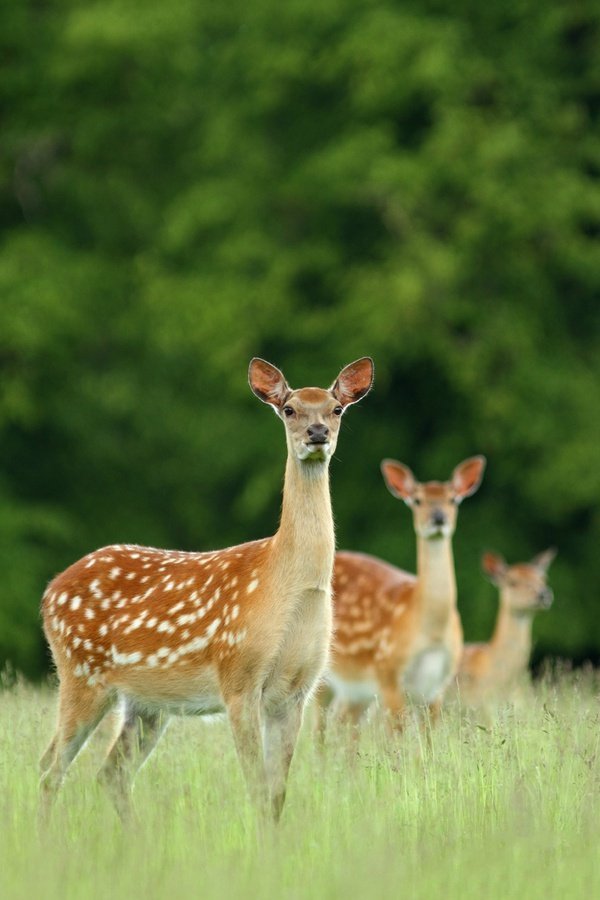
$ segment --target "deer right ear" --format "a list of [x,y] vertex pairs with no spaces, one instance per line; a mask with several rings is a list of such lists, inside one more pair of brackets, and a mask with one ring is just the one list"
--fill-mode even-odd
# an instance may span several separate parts
[[255,357],[250,361],[248,376],[250,386],[255,395],[264,402],[269,404],[277,410],[281,407],[291,392],[290,388],[280,370],[265,360]]
[[382,474],[389,491],[396,497],[410,505],[414,493],[417,482],[410,468],[401,463],[391,459],[384,459],[381,463],[381,468]]
[[502,556],[489,552],[483,554],[481,561],[482,568],[484,572],[492,582],[498,584],[506,572],[507,568],[507,564]]

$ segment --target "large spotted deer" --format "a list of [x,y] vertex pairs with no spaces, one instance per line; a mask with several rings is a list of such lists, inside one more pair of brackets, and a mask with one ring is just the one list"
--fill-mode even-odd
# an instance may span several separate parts
[[288,452],[279,529],[274,536],[222,550],[201,553],[170,551],[132,545],[114,545],[92,552],[53,579],[42,598],[44,627],[60,680],[57,731],[41,761],[44,806],[47,810],[72,761],[105,714],[119,703],[124,709],[123,726],[99,772],[123,818],[130,811],[130,790],[136,770],[152,750],[171,715],[226,711],[248,787],[258,805],[278,818],[284,802],[287,776],[305,707],[326,665],[332,629],[331,588],[334,542],[328,471],[330,458],[335,451],[342,413],[369,392],[373,376],[372,360],[365,357],[344,368],[331,387],[291,390],[280,370],[257,357],[250,362],[249,383],[256,396],[273,408],[285,425]]
[[[485,458],[476,455],[456,467],[449,481],[419,483],[407,465],[391,460],[383,460],[381,468],[388,490],[411,508],[417,541],[417,577],[374,557],[354,552],[337,552],[334,567],[334,637],[331,660],[326,680],[333,691],[335,702],[356,720],[367,703],[378,695],[394,726],[402,728],[407,694],[418,704],[427,707],[434,718],[438,713],[444,693],[456,674],[462,650],[462,629],[456,603],[457,593],[452,548],[458,505],[478,489],[485,466]],[[324,734],[326,691],[322,690],[319,696],[321,704],[320,727]]]
[[501,555],[486,553],[482,558],[482,568],[485,573],[499,589],[500,601],[496,624],[491,640],[486,643],[465,644],[457,678],[458,699],[461,705],[489,711],[490,706],[501,700],[508,700],[520,681],[526,673],[531,652],[533,618],[538,611],[549,609],[553,600],[553,593],[547,582],[548,569],[557,552],[553,549],[549,549],[534,557],[530,562],[508,565]]

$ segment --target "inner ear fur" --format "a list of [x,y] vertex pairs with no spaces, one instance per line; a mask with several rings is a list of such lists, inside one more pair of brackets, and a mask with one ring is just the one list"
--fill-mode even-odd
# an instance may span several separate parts
[[380,465],[381,471],[385,482],[388,489],[392,495],[409,503],[413,496],[417,483],[416,478],[409,467],[399,462],[392,459],[384,459]]
[[461,500],[475,493],[480,485],[484,472],[486,464],[485,456],[478,455],[465,460],[455,467],[451,479],[451,483],[457,499]]
[[282,406],[289,395],[291,390],[282,372],[276,367],[263,359],[255,357],[250,361],[248,376],[250,386],[255,395],[264,402],[278,408]]
[[374,375],[374,367],[373,360],[369,357],[364,357],[348,365],[342,370],[330,388],[331,392],[341,405],[345,407],[357,402],[368,393],[372,386]]
[[506,562],[501,555],[490,552],[485,552],[482,557],[481,562],[482,570],[490,579],[493,583],[499,583],[506,572],[508,567]]

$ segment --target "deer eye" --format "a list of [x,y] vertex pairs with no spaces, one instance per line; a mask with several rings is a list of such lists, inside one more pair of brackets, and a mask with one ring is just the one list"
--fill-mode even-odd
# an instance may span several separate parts
[[421,498],[415,497],[414,497],[412,501],[415,506],[420,506],[422,502]]
[[342,414],[343,410],[344,409],[340,406],[338,406],[333,409],[333,414],[337,416],[339,416]]
[[294,413],[294,409],[290,406],[286,406],[282,409],[286,417],[290,417],[295,414]]

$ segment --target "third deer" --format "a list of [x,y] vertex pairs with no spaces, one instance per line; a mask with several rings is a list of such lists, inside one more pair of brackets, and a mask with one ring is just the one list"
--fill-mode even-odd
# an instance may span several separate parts
[[526,673],[531,652],[533,619],[537,611],[548,609],[553,601],[553,593],[547,583],[547,571],[556,554],[555,549],[549,549],[534,557],[530,562],[508,565],[502,556],[492,553],[485,553],[482,559],[482,567],[485,573],[500,590],[500,604],[494,634],[488,643],[465,644],[457,680],[458,697],[462,706],[485,708],[500,700],[509,699],[519,681]]

